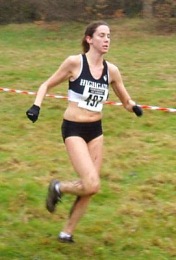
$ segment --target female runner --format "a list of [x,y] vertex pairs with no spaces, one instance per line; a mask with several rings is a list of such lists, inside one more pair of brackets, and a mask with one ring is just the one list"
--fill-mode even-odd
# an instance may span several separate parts
[[100,171],[102,163],[103,133],[101,124],[103,103],[107,100],[109,91],[109,85],[111,85],[115,93],[122,103],[125,109],[136,114],[138,116],[142,116],[142,110],[131,98],[124,86],[122,78],[118,68],[113,64],[103,59],[104,55],[108,52],[110,44],[110,29],[108,24],[103,21],[96,21],[89,24],[86,29],[82,42],[83,54],[70,56],[66,58],[55,73],[40,86],[33,106],[26,112],[29,119],[34,123],[38,118],[41,105],[46,94],[50,89],[67,80],[69,85],[68,90],[68,105],[63,116],[62,129],[62,135],[69,157],[74,169],[78,176],[78,180],[72,181],[64,181],[52,180],[49,185],[46,203],[46,207],[49,212],[54,212],[57,203],[61,201],[62,195],[68,193],[77,196],[71,210],[68,220],[62,232],[58,235],[58,239],[63,242],[73,242],[73,232],[80,219],[85,212],[92,196],[98,192],[100,188]]

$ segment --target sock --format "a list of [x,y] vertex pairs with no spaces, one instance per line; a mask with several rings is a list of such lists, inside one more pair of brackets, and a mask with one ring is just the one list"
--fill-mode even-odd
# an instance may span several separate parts
[[58,188],[60,188],[60,184],[58,183],[56,184],[55,185],[55,190],[59,193],[60,193],[60,189]]
[[70,238],[72,236],[69,234],[64,232],[60,232],[60,233],[59,237],[62,238]]

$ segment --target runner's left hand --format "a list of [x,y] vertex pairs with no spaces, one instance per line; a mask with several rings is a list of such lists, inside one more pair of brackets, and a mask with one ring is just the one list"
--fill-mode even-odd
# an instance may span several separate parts
[[136,115],[137,116],[139,117],[143,115],[143,111],[141,107],[137,105],[135,105],[132,107],[133,111]]

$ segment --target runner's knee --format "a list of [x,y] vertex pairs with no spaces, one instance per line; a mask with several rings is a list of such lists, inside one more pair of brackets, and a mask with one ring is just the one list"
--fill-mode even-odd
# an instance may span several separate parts
[[85,184],[84,190],[85,188],[85,194],[88,195],[93,195],[97,193],[98,193],[98,192],[100,188],[100,182],[98,179],[97,181],[93,181],[90,183],[86,185]]

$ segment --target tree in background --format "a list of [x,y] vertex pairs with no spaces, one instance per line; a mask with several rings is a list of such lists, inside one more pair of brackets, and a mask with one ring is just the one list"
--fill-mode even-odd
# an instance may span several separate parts
[[155,1],[151,0],[143,0],[143,5],[142,9],[143,17],[145,18],[149,18],[153,17],[153,2]]
[[114,18],[116,19],[124,17],[133,17],[150,18],[156,17],[159,21],[164,18],[167,24],[171,17],[176,17],[176,0],[113,0],[71,0],[26,0],[24,1],[20,0],[0,0],[0,23],[11,23],[16,22],[20,23],[25,22],[30,22],[38,20],[47,21],[65,20],[78,21],[88,21],[97,19],[101,19]]

